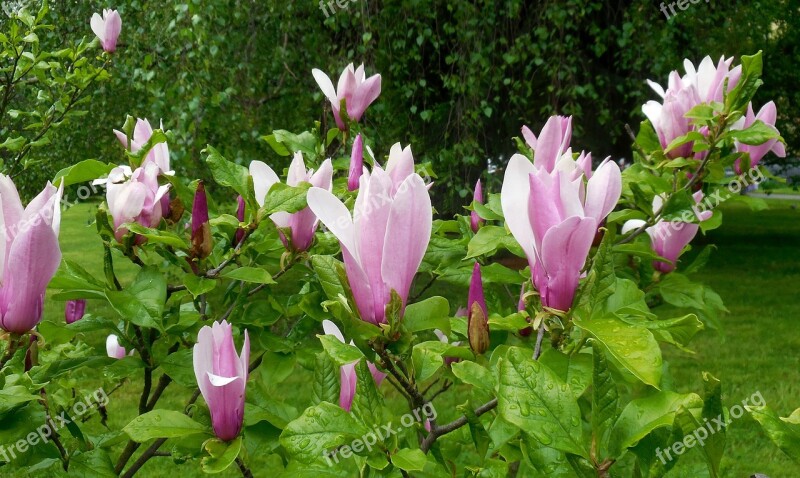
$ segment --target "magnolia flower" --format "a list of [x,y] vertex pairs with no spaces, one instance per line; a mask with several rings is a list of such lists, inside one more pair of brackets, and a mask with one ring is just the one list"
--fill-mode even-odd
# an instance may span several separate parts
[[[473,210],[470,216],[470,225],[473,232],[477,233],[483,221],[480,217],[477,212]],[[482,187],[480,179],[478,179],[474,191],[473,198],[473,202],[483,204],[483,200],[484,202]]]
[[60,203],[63,192],[63,181],[58,189],[48,182],[44,190],[23,209],[16,187],[9,177],[0,174],[0,229],[5,237],[0,239],[0,329],[15,334],[23,334],[34,328],[42,319],[45,289],[59,267],[61,255],[58,239],[61,215]]
[[127,355],[133,355],[133,349],[129,354],[125,348],[120,345],[119,340],[117,336],[112,334],[107,337],[106,346],[107,355],[112,358],[121,359],[125,358]]
[[545,168],[550,165],[530,161],[522,155],[513,155],[507,167],[501,193],[501,203],[508,227],[525,252],[532,270],[533,280],[545,306],[564,311],[570,309],[580,276],[599,225],[614,208],[621,194],[621,174],[617,164],[606,159],[593,174],[583,170],[592,168],[584,155],[581,164],[564,154],[550,172]]
[[244,330],[244,341],[241,354],[236,354],[231,325],[225,320],[200,328],[197,341],[193,349],[193,366],[199,389],[209,408],[214,432],[219,439],[229,441],[237,437],[242,429],[245,403],[245,391],[249,368],[250,343],[248,333]]
[[[340,366],[340,398],[339,403],[341,408],[349,412],[356,392],[357,376],[355,368],[359,361],[357,360],[351,363]],[[341,343],[346,343],[343,335],[337,326],[331,320],[323,320],[322,324],[325,335],[332,335],[338,339]],[[381,384],[386,375],[378,370],[374,363],[368,362],[368,367],[377,386]],[[353,340],[349,344],[354,345]]]
[[78,299],[76,300],[70,300],[66,302],[65,309],[65,320],[67,324],[71,324],[83,318],[85,312],[86,304],[86,299]]
[[90,25],[92,30],[98,38],[104,51],[111,53],[115,51],[118,37],[121,30],[121,18],[117,10],[104,9],[101,17],[99,13],[94,13],[90,21]]
[[342,202],[327,190],[315,186],[308,191],[308,205],[321,221],[340,241],[347,275],[361,319],[376,324],[386,323],[385,308],[390,301],[392,289],[400,296],[404,310],[413,278],[420,265],[430,239],[432,226],[432,207],[427,187],[421,177],[415,173],[410,148],[403,150],[397,144],[392,148],[386,170],[376,165],[371,174],[365,173],[360,179],[360,186],[352,215]]
[[191,252],[193,257],[200,258],[204,258],[211,255],[212,245],[207,198],[203,182],[198,183],[193,203],[191,223]]
[[[138,152],[150,139],[154,132],[152,127],[147,119],[138,118],[129,144],[129,139],[126,134],[118,130],[113,131],[120,143],[127,149],[134,153]],[[170,161],[169,148],[167,142],[161,142],[153,146],[143,161],[142,166],[149,162],[156,164],[162,174],[171,175],[175,174],[170,168]],[[160,129],[163,130],[163,122],[161,122]]]
[[650,80],[646,80],[653,90],[664,99],[669,89],[679,89],[678,80],[683,85],[693,86],[697,94],[700,103],[722,102],[724,98],[723,89],[726,78],[728,82],[727,93],[734,89],[741,76],[742,68],[740,64],[730,70],[733,59],[722,56],[716,66],[710,56],[705,56],[697,68],[689,59],[684,59],[684,68],[686,73],[682,78],[676,70],[670,74],[667,91],[657,83]]
[[[760,145],[748,145],[735,141],[736,151],[743,153],[749,153],[750,161],[750,168],[756,167],[764,156],[770,152],[781,158],[786,156],[785,146],[779,139],[771,139]],[[757,115],[754,112],[752,103],[749,104],[747,114],[733,125],[731,129],[737,129],[741,130],[749,128],[759,119],[777,133],[778,131],[775,125],[777,117],[777,113],[775,103],[771,101],[761,108]],[[734,167],[738,175],[742,173],[741,160],[737,160]]]
[[352,63],[345,68],[340,77],[336,90],[331,80],[325,73],[318,69],[313,69],[312,73],[317,83],[330,102],[336,123],[340,130],[346,130],[347,126],[341,116],[341,101],[345,100],[347,117],[357,122],[361,119],[367,107],[379,96],[381,89],[381,74],[376,74],[366,79],[363,63],[355,70]]
[[488,349],[490,342],[488,320],[488,313],[484,295],[480,264],[476,262],[474,265],[468,296],[468,337],[471,349],[477,354],[482,354]]
[[[291,246],[295,251],[304,251],[308,249],[313,241],[318,224],[318,220],[310,208],[307,207],[295,213],[279,212],[273,213],[270,217],[278,228],[291,230],[291,245],[281,230],[281,239],[287,248]],[[296,152],[288,171],[287,182],[288,186],[297,186],[303,182],[309,182],[312,186],[322,188],[328,191],[332,190],[332,179],[333,169],[330,159],[326,159],[317,171],[311,170],[306,170],[304,160],[301,152]],[[277,175],[267,164],[260,161],[252,161],[249,168],[254,184],[256,199],[259,205],[263,206],[266,195],[274,184],[280,181]]]
[[572,130],[572,117],[556,116],[551,116],[542,129],[538,138],[527,126],[522,126],[522,133],[525,140],[529,147],[534,150],[534,164],[539,167],[551,172],[555,167],[556,163],[568,149],[571,140]]
[[[676,221],[658,221],[654,226],[648,227],[646,231],[650,237],[653,251],[660,256],[668,260],[670,262],[653,261],[653,268],[662,273],[669,273],[675,269],[677,261],[683,250],[695,237],[699,229],[699,224]],[[626,234],[645,225],[646,221],[636,219],[627,221],[623,226],[621,234]],[[695,214],[700,222],[707,220],[713,215],[713,211],[695,209]],[[663,205],[662,196],[655,196],[653,203],[653,212],[657,215]],[[693,194],[694,203],[701,204],[703,200],[703,193],[699,191]]]
[[123,238],[128,232],[127,228],[121,227],[125,223],[138,223],[145,227],[156,228],[161,220],[163,213],[163,199],[169,190],[170,185],[159,186],[158,182],[159,168],[155,163],[149,162],[133,171],[127,166],[120,166],[113,169],[109,174],[107,179],[95,181],[100,183],[106,182],[107,187],[106,197],[108,206],[113,218],[116,239],[121,242]]
[[[683,82],[677,72],[672,72],[670,79],[670,87],[664,95],[663,104],[653,101],[649,101],[643,106],[642,110],[656,131],[662,148],[666,148],[674,140],[694,130],[691,120],[684,115],[701,102],[695,85]],[[688,142],[668,152],[667,156],[671,158],[688,157],[692,155],[693,142]]]
[[361,134],[358,134],[355,139],[352,147],[348,178],[348,190],[351,191],[358,189],[359,183],[359,178],[361,177],[363,170],[363,139]]
[[[240,194],[237,198],[237,207],[236,218],[240,223],[244,222],[245,218],[245,200]],[[235,234],[234,238],[234,242],[233,246],[235,247],[241,242],[244,237],[245,231],[243,228],[238,228]]]

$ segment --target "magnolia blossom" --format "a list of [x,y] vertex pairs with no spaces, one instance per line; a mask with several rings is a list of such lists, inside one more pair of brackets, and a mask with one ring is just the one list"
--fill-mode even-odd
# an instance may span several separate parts
[[34,328],[42,319],[45,290],[60,264],[61,254],[58,238],[61,218],[60,202],[63,192],[63,181],[58,189],[48,182],[44,190],[24,208],[14,184],[9,177],[0,174],[0,229],[4,236],[0,241],[0,329],[15,334],[23,334]]
[[[750,158],[750,168],[756,167],[764,156],[771,152],[780,157],[786,157],[785,145],[779,139],[771,139],[760,145],[747,145],[736,141],[735,144],[737,151],[743,153],[748,153]],[[733,125],[731,129],[746,129],[753,125],[758,119],[767,125],[778,134],[778,130],[775,127],[777,116],[777,110],[774,102],[770,101],[761,108],[756,116],[754,112],[752,103],[749,104],[747,114]],[[737,160],[734,167],[738,175],[742,173],[741,160]]]
[[361,119],[367,107],[379,96],[381,89],[381,75],[377,74],[367,78],[366,77],[363,63],[356,70],[351,62],[343,71],[339,79],[337,88],[334,88],[332,81],[325,73],[318,69],[313,69],[312,74],[324,94],[330,102],[337,126],[342,130],[346,130],[347,126],[341,117],[341,101],[345,101],[347,117],[357,122]]
[[573,160],[569,148],[550,168],[549,161],[538,161],[535,154],[533,164],[523,155],[513,155],[507,167],[501,193],[501,203],[508,227],[525,252],[532,270],[533,280],[545,306],[562,311],[568,310],[571,306],[583,267],[599,226],[614,208],[621,194],[621,173],[616,163],[607,159],[592,174],[590,156],[582,154],[578,161]]
[[469,289],[468,300],[468,338],[471,349],[477,354],[482,354],[488,349],[490,342],[488,320],[488,312],[485,300],[480,265],[477,261],[474,265]]
[[161,220],[164,211],[162,198],[166,195],[169,189],[170,185],[159,186],[158,179],[160,169],[155,163],[149,162],[132,172],[129,166],[120,166],[113,169],[105,180],[98,180],[99,183],[106,182],[106,197],[109,210],[113,217],[116,239],[121,242],[128,230],[121,225],[136,222],[143,226],[152,228],[157,227]]
[[732,69],[730,68],[734,57],[726,58],[722,56],[716,66],[710,56],[706,56],[697,67],[688,59],[684,60],[685,75],[681,76],[676,70],[669,75],[668,87],[666,90],[656,82],[647,80],[652,89],[664,99],[669,90],[681,89],[681,85],[692,86],[696,91],[699,101],[703,103],[722,102],[724,98],[723,89],[726,79],[728,83],[727,92],[731,91],[737,85],[742,73],[742,66],[738,65]]
[[348,190],[351,191],[358,189],[359,184],[359,180],[363,172],[363,139],[361,134],[358,134],[355,139],[352,146],[350,166],[349,165],[348,184]]
[[76,300],[70,300],[66,302],[65,309],[65,320],[67,324],[73,323],[83,318],[85,312],[86,304],[86,299],[78,299]]
[[[147,119],[138,118],[129,144],[129,139],[126,134],[118,130],[113,130],[120,143],[127,149],[134,153],[139,151],[150,139],[154,132],[152,127]],[[145,158],[142,165],[151,162],[157,165],[162,174],[172,175],[175,173],[170,168],[170,161],[169,148],[167,142],[162,142],[154,145]],[[160,129],[163,130],[163,122],[161,122]]]
[[539,167],[551,172],[555,167],[556,163],[568,150],[572,134],[572,117],[556,116],[551,116],[542,129],[538,138],[527,126],[522,126],[522,133],[525,140],[529,147],[535,151],[534,164]]
[[385,308],[390,301],[392,289],[398,294],[405,308],[412,281],[420,265],[430,239],[432,226],[432,207],[427,187],[422,178],[415,172],[410,147],[403,149],[397,144],[392,147],[385,171],[377,164],[371,174],[366,173],[361,176],[358,194],[352,215],[342,202],[329,191],[315,186],[308,191],[308,205],[321,221],[340,241],[347,275],[361,319],[376,324],[386,323]]
[[[658,221],[654,226],[648,227],[646,231],[650,237],[653,251],[670,262],[653,261],[653,267],[658,271],[664,273],[672,272],[676,268],[677,261],[683,250],[695,237],[699,229],[699,224],[677,221]],[[645,225],[646,221],[634,219],[628,221],[623,225],[622,233],[626,234]],[[713,211],[695,209],[695,214],[700,222],[707,220],[713,215]],[[662,196],[655,196],[653,203],[654,214],[658,214],[664,204]],[[700,204],[703,200],[703,193],[699,191],[693,194],[694,203]]]
[[[470,225],[473,232],[477,233],[483,221],[480,217],[477,212],[473,210],[470,216]],[[480,179],[478,179],[474,191],[473,197],[473,201],[482,205],[484,201],[482,187]]]
[[[106,345],[106,349],[108,357],[117,359],[121,359],[125,358],[128,354],[126,349],[120,345],[119,340],[117,336],[112,334],[107,337]],[[134,351],[133,350],[129,353],[132,355]]]
[[[318,220],[310,208],[307,207],[295,213],[279,212],[274,213],[270,217],[278,228],[287,228],[291,230],[291,245],[281,230],[281,239],[286,247],[291,247],[298,251],[304,251],[308,249],[313,241],[318,224]],[[328,191],[332,190],[332,178],[333,170],[330,158],[326,159],[317,171],[311,170],[306,170],[304,160],[301,152],[296,152],[288,171],[287,182],[288,186],[297,186],[303,182],[309,182],[312,186],[322,188]],[[266,163],[259,161],[251,161],[249,169],[250,173],[253,178],[256,199],[259,205],[263,206],[265,198],[271,187],[280,180],[278,176]]]
[[223,320],[212,325],[202,327],[198,334],[198,338],[193,350],[193,366],[199,389],[209,408],[214,432],[220,440],[229,441],[237,437],[242,429],[245,403],[245,391],[249,368],[250,343],[247,331],[244,332],[244,341],[240,356],[236,353],[231,324]]
[[[741,77],[741,66],[730,69],[733,58],[721,58],[716,66],[708,55],[701,62],[697,69],[688,59],[683,62],[687,74],[681,76],[677,70],[670,73],[666,90],[659,84],[648,80],[649,86],[662,98],[663,102],[649,101],[641,108],[656,131],[662,148],[666,148],[674,140],[692,131],[707,135],[708,130],[697,129],[685,115],[698,104],[723,101],[724,94],[723,89],[727,80],[728,93],[735,87]],[[693,155],[693,142],[688,142],[666,153],[669,158],[688,157],[703,159],[706,153],[701,151]]]
[[[241,223],[245,221],[245,200],[240,194],[237,198],[237,209],[236,216],[237,220]],[[243,228],[238,228],[234,236],[234,241],[233,246],[235,247],[241,242],[244,237],[245,231]]]
[[[357,376],[355,368],[359,361],[357,360],[351,363],[340,366],[340,398],[339,403],[341,408],[349,412],[356,392]],[[346,343],[343,335],[337,326],[329,320],[323,320],[323,329],[326,335],[334,335],[341,343]],[[374,363],[368,362],[368,367],[377,386],[381,384],[386,375],[378,370]],[[354,345],[353,340],[349,344]]]
[[203,182],[199,180],[196,190],[192,208],[191,227],[191,253],[193,257],[200,258],[205,258],[211,254],[213,243],[212,245],[207,198]]
[[90,21],[91,28],[100,41],[102,47],[106,52],[111,53],[115,51],[118,37],[121,30],[121,18],[117,10],[104,9],[101,17],[99,13],[94,13]]

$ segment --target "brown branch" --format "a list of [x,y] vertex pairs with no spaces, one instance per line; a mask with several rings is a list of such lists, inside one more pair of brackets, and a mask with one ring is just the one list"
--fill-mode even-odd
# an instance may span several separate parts
[[133,477],[135,473],[139,471],[139,470],[150,458],[154,456],[158,450],[167,440],[166,438],[159,438],[146,450],[122,476],[122,478],[129,478]]
[[[468,420],[466,416],[462,415],[462,416],[450,423],[432,428],[431,432],[425,437],[421,444],[420,448],[425,454],[429,451],[431,447],[438,438],[442,436],[458,429],[467,424]],[[499,399],[495,398],[494,399],[477,408],[474,412],[476,416],[480,416],[496,408]]]

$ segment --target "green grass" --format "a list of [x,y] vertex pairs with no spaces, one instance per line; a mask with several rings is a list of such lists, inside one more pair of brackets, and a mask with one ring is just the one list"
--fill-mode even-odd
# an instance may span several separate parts
[[[800,309],[797,293],[800,276],[800,213],[791,201],[768,200],[771,210],[754,212],[737,204],[723,206],[724,226],[695,242],[697,247],[705,242],[718,245],[705,270],[693,277],[714,288],[722,297],[731,313],[723,317],[724,334],[704,332],[692,343],[696,353],[693,357],[671,349],[664,351],[679,390],[701,392],[702,386],[701,373],[706,370],[723,381],[723,402],[729,407],[760,391],[770,406],[785,417],[800,405],[800,336],[797,332]],[[764,473],[773,478],[800,476],[800,468],[774,446],[751,418],[745,416],[733,422],[729,430],[722,476],[744,477],[756,472]],[[103,263],[101,244],[90,224],[95,212],[95,205],[81,204],[67,211],[63,217],[61,241],[65,257],[79,262],[88,270],[102,277]],[[108,406],[110,427],[119,429],[136,416],[140,380],[135,377],[112,395]],[[179,466],[169,458],[159,457],[151,460],[137,476],[149,477],[202,476],[197,460]],[[702,461],[696,449],[683,456],[670,477],[705,476],[704,470],[695,471]],[[191,391],[173,384],[159,406],[181,409]],[[63,322],[63,303],[47,300],[46,319],[57,324]],[[91,301],[88,308],[92,313],[113,316],[113,312],[97,301]],[[86,337],[99,353],[104,353],[104,337]],[[129,280],[133,271],[119,258],[119,273],[125,280]],[[83,426],[94,432],[102,430],[96,419]],[[233,468],[220,476],[240,476]],[[254,469],[257,475],[265,476],[264,471]],[[91,380],[101,383],[101,378],[97,377]]]
[[[695,242],[695,247],[705,242],[718,245],[707,266],[695,279],[712,287],[721,295],[730,313],[723,318],[723,334],[704,332],[692,344],[695,355],[690,357],[670,349],[666,352],[676,384],[680,384],[680,391],[702,391],[701,373],[706,370],[721,380],[723,387],[723,402],[728,408],[760,391],[767,403],[782,416],[787,416],[800,405],[800,335],[798,329],[800,306],[797,293],[800,280],[800,213],[793,201],[768,200],[770,210],[754,212],[737,203],[723,206],[724,226]],[[726,450],[722,465],[722,476],[743,477],[759,472],[774,478],[800,476],[800,467],[775,447],[752,418],[746,415],[732,423],[728,433]],[[684,459],[686,465],[701,460],[696,450]],[[686,476],[680,461],[674,476]]]

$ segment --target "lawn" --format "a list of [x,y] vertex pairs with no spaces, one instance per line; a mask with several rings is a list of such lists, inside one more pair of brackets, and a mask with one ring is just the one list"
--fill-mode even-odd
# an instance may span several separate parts
[[[723,318],[724,333],[704,332],[694,341],[695,356],[690,356],[672,349],[665,350],[676,383],[684,384],[685,391],[702,391],[701,373],[706,370],[723,381],[723,402],[729,407],[760,391],[770,406],[785,416],[800,406],[800,338],[796,322],[800,316],[800,303],[797,299],[797,286],[800,282],[800,214],[792,201],[768,200],[770,210],[754,212],[738,204],[724,205],[724,227],[696,240],[695,247],[707,242],[718,245],[705,270],[695,278],[713,287],[723,298],[731,313]],[[722,476],[746,477],[757,471],[774,478],[800,476],[800,467],[792,462],[771,443],[753,420],[746,416],[734,421],[729,430]],[[65,212],[62,223],[61,242],[66,257],[79,262],[88,270],[102,275],[102,248],[91,223],[96,205],[80,204]],[[139,393],[133,381],[118,390],[110,397],[109,418],[114,427],[121,427],[134,417]],[[153,458],[142,470],[139,476],[154,477],[182,476],[202,476],[197,462],[177,466],[170,458]],[[698,450],[684,456],[670,477],[705,476]],[[165,406],[183,404],[191,391],[173,384],[163,399]],[[48,300],[46,309],[47,321],[63,322],[63,304]],[[90,302],[87,310],[97,314],[114,314],[97,302]],[[101,337],[91,342],[101,353],[105,347]],[[266,476],[264,470],[255,466],[256,476]],[[221,476],[239,476],[233,468]],[[96,419],[86,425],[100,429]],[[132,270],[121,270],[121,275],[130,277]]]

